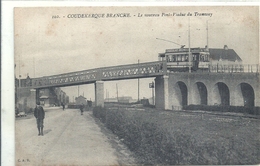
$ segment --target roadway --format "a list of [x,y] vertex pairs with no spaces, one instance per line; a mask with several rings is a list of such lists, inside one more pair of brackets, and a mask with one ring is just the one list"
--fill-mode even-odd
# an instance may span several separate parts
[[65,109],[64,112],[61,108],[55,107],[45,109],[46,114],[44,122],[44,136],[38,136],[38,131],[36,125],[36,121],[32,114],[27,116],[28,117],[17,118],[15,123],[16,129],[16,157],[15,155],[16,165],[30,165],[34,166],[39,165],[118,165],[125,165],[134,164],[134,159],[130,151],[122,144],[118,138],[106,129],[104,127],[101,123],[95,121],[92,116],[92,112],[88,111],[81,115],[78,109]]

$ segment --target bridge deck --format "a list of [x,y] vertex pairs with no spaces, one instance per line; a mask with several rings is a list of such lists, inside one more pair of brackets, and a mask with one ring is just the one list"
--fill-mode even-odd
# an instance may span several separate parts
[[[94,83],[97,81],[105,81],[126,79],[130,79],[150,77],[154,77],[168,74],[167,73],[167,61],[158,61],[156,62],[151,62],[135,64],[124,65],[108,67],[99,68],[68,73],[50,76],[29,79],[20,84],[22,88],[36,88],[57,87],[77,85]],[[259,73],[259,65],[208,65],[208,66],[204,72],[217,73],[241,73],[241,74],[245,73],[249,74],[250,73]],[[174,72],[173,70],[168,72]]]
[[106,67],[93,69],[75,72],[68,73],[57,75],[34,78],[27,80],[25,84],[21,85],[21,88],[42,88],[58,86],[67,86],[93,83],[97,81],[107,81],[112,80],[129,79],[149,77],[153,77],[167,74],[167,69],[166,62],[159,61],[157,62],[152,62],[135,64]]

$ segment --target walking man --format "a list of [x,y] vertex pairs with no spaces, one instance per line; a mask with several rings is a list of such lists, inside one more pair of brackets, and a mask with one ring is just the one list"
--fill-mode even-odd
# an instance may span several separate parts
[[40,106],[40,102],[37,102],[36,105],[36,107],[34,111],[34,115],[36,119],[37,123],[38,132],[39,132],[38,136],[42,135],[43,137],[43,126],[44,128],[43,123],[43,121],[45,117],[45,113],[43,108],[44,107]]
[[83,115],[83,113],[84,105],[82,103],[80,106],[81,115]]
[[65,107],[64,103],[61,103],[61,104],[64,111]]

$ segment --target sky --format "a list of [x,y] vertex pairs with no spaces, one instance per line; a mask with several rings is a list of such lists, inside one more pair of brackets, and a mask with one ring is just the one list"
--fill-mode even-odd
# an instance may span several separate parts
[[[225,45],[232,49],[234,49],[241,58],[244,64],[255,64],[259,63],[259,7],[221,6],[213,6],[209,7],[203,6],[192,6],[188,7],[174,6],[169,7],[61,7],[23,8],[15,8],[14,13],[14,41],[15,47],[14,51],[16,68],[15,73],[18,78],[19,72],[22,79],[28,75],[33,78],[84,70],[101,67],[138,63],[156,61],[158,60],[158,53],[165,52],[165,49],[174,48],[178,48],[180,45],[155,39],[159,38],[172,41],[181,45],[184,44],[188,48],[188,28],[190,24],[190,47],[205,47],[207,40],[210,48],[221,48]],[[138,95],[138,86],[137,79],[133,80],[111,81],[104,84],[105,93],[109,91],[109,97],[116,97],[116,85],[118,86],[119,96],[131,96],[136,99]],[[74,96],[83,95],[88,99],[94,99],[94,84],[61,88],[70,96],[70,102]],[[147,78],[145,79],[140,79],[140,98],[150,98],[152,94],[149,84],[155,78]],[[74,14],[97,14],[105,17],[91,18],[69,18]],[[117,13],[127,13],[131,17],[107,17],[107,14],[112,15]],[[207,21],[208,23],[208,39],[207,36]]]

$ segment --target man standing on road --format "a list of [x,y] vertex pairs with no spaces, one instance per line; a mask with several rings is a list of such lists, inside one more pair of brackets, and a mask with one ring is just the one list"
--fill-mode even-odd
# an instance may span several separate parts
[[83,113],[84,105],[82,103],[80,106],[81,115],[83,115]]
[[61,104],[64,111],[65,107],[64,103],[61,103]]
[[44,128],[43,123],[43,121],[45,117],[45,113],[42,106],[40,106],[40,102],[37,102],[36,105],[36,107],[34,111],[34,115],[37,121],[37,125],[38,131],[39,132],[38,136],[42,135],[43,137],[43,126]]

